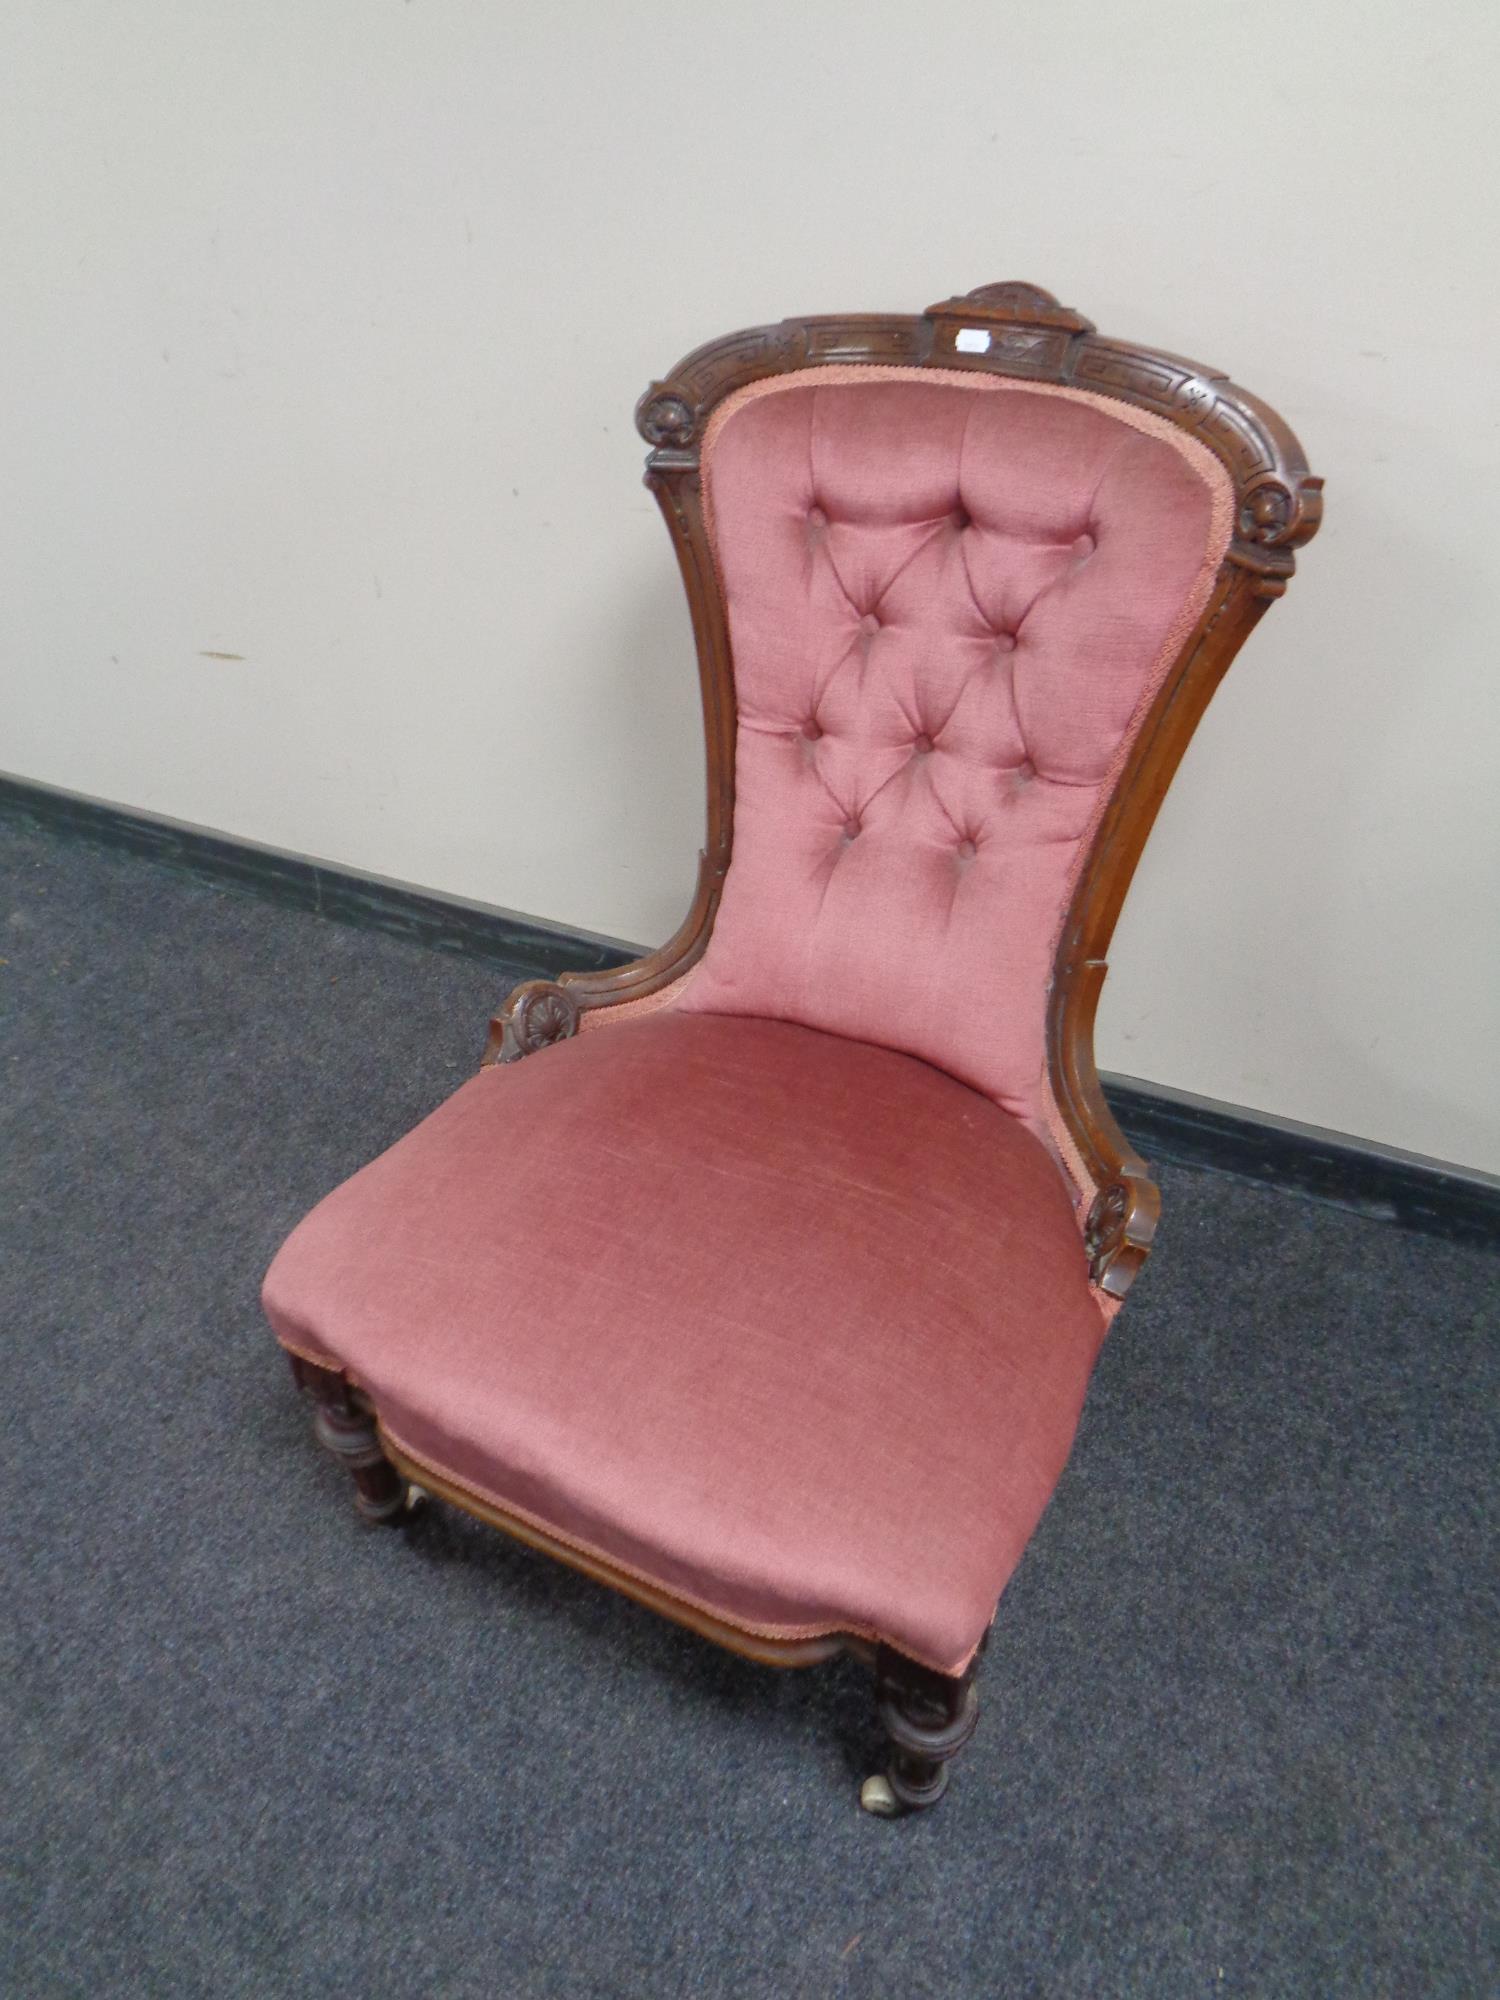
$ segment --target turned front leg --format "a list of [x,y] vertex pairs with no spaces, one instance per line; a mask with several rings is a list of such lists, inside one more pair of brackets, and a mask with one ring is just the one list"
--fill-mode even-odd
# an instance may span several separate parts
[[912,1662],[887,1647],[880,1647],[876,1662],[876,1706],[891,1746],[886,1771],[866,1779],[859,1800],[866,1811],[890,1817],[931,1807],[943,1796],[949,1781],[951,1760],[973,1735],[978,1719],[978,1700],[975,1678],[984,1643],[962,1676],[946,1676]]
[[355,1505],[362,1519],[376,1525],[393,1524],[403,1517],[409,1504],[409,1485],[384,1454],[373,1413],[340,1373],[292,1356],[293,1377],[315,1402],[314,1430],[319,1442],[346,1468],[355,1484]]

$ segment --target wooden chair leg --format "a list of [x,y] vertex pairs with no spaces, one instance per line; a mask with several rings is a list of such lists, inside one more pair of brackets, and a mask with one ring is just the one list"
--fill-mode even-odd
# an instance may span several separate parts
[[345,1466],[354,1481],[356,1510],[364,1521],[377,1525],[392,1525],[404,1519],[411,1500],[408,1483],[384,1455],[373,1415],[341,1373],[291,1356],[293,1377],[315,1402],[314,1430],[319,1442]]
[[973,1735],[978,1720],[977,1667],[984,1650],[984,1641],[962,1676],[947,1676],[917,1665],[887,1647],[880,1647],[876,1662],[877,1711],[892,1746],[886,1771],[866,1779],[859,1794],[862,1808],[879,1816],[894,1817],[933,1806],[942,1798],[949,1781],[951,1760]]

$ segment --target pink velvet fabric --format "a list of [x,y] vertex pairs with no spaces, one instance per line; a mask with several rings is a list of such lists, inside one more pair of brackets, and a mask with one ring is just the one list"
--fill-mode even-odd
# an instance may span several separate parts
[[739,715],[734,854],[710,947],[680,1003],[685,1010],[780,1018],[905,1051],[941,1066],[1043,1132],[1045,1005],[1056,941],[1083,850],[1112,785],[1122,747],[1201,605],[1229,532],[1223,476],[1204,449],[1163,423],[1074,392],[1039,389],[989,376],[851,370],[843,381],[822,370],[745,390],[716,418],[705,455],[705,480],[732,641]]
[[295,1352],[346,1370],[372,1393],[389,1432],[419,1459],[561,1536],[752,1631],[789,1637],[842,1629],[885,1640],[933,1667],[956,1672],[970,1657],[1062,1471],[1102,1333],[1067,1192],[1035,1136],[989,1101],[923,1061],[794,1025],[674,1012],[649,1017],[480,1073],[389,1151],[329,1196],[292,1234],[265,1281],[265,1305],[278,1336]]

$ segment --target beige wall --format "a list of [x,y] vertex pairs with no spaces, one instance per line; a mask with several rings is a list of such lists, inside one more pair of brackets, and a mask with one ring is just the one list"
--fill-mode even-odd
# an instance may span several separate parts
[[1498,1169],[1496,444],[1497,20],[1491,0],[1412,8],[1385,0],[1156,0],[1133,6],[1074,0],[523,6],[496,0],[12,0],[0,19],[0,199],[3,203],[0,768],[378,872],[643,941],[672,929],[688,891],[700,821],[697,728],[685,615],[629,418],[639,388],[702,337],[789,311],[917,307],[952,290],[1012,275],[1041,281],[1103,326],[1227,366],[1286,413],[1329,482],[1327,527],[1209,714],[1123,919],[1101,1038],[1111,1068]]

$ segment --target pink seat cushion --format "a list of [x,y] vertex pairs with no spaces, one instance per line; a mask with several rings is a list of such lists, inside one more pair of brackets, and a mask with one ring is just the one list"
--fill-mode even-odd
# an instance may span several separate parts
[[680,999],[686,1009],[781,1018],[918,1054],[986,1093],[1041,1133],[1050,1124],[1044,1065],[1046,1003],[1059,931],[1084,852],[1133,733],[1203,605],[1229,535],[1232,492],[1212,452],[1171,423],[1082,392],[930,370],[816,369],[752,385],[716,414],[704,453],[704,477],[733,650],[738,729],[733,857],[708,952]]
[[1062,1471],[1103,1329],[1065,1187],[1039,1141],[990,1101],[918,1059],[789,1024],[667,1013],[554,1046],[513,1067],[483,1070],[400,1142],[324,1200],[288,1239],[265,1281],[265,1305],[279,1338],[297,1353],[346,1370],[368,1391],[395,1442],[477,1493],[740,1627],[774,1637],[846,1631],[886,1640],[927,1665],[954,1672],[970,1657]]

